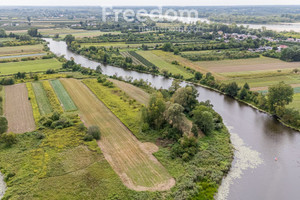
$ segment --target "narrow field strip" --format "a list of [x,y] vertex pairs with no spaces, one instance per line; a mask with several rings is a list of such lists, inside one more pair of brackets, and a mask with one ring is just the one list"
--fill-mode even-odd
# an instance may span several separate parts
[[49,69],[57,69],[61,68],[61,64],[58,60],[54,59],[40,59],[42,60],[24,61],[15,62],[1,63],[0,66],[0,75],[7,75],[14,74],[20,72],[38,72],[45,71]]
[[147,105],[149,101],[150,97],[150,95],[146,92],[140,88],[137,87],[128,83],[121,81],[113,79],[108,79],[112,82],[119,88],[125,92],[126,94],[140,103]]
[[41,115],[45,115],[51,113],[53,110],[50,103],[48,99],[45,91],[41,82],[33,82],[32,84],[35,95],[39,109]]
[[63,110],[57,97],[52,87],[49,82],[50,81],[43,81],[42,83],[48,99],[54,111],[56,111],[62,113],[63,111]]
[[141,56],[145,58],[147,60],[152,63],[160,69],[160,71],[162,70],[166,70],[171,73],[175,75],[181,75],[185,78],[192,78],[193,76],[193,74],[187,72],[187,70],[180,66],[175,65],[168,62],[162,58],[158,56],[151,51],[138,51],[137,53]]
[[68,112],[69,111],[73,111],[77,110],[77,108],[73,101],[67,92],[64,87],[59,80],[54,80],[50,81],[50,82],[60,102],[63,107],[64,110]]
[[30,100],[33,112],[34,119],[36,123],[37,126],[39,120],[41,116],[39,110],[39,109],[35,95],[32,85],[29,81],[27,84],[26,82],[26,86],[28,91],[28,96]]
[[128,188],[140,191],[151,190],[149,191],[164,190],[168,190],[175,184],[175,180],[171,177],[167,171],[157,160],[151,153],[147,153],[142,147],[142,143],[137,140],[128,129],[83,83],[78,80],[72,79],[62,79],[61,81],[80,111],[81,118],[87,126],[95,125],[99,126],[102,134],[102,137],[98,144],[110,164]]
[[5,101],[4,114],[8,121],[8,132],[20,133],[29,132],[35,130],[35,122],[34,120],[32,108],[28,99],[28,93],[25,84],[16,84],[18,85],[5,86]]

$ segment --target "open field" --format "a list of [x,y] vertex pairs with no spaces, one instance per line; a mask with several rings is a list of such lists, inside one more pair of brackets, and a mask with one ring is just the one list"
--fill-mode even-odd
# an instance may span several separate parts
[[61,63],[55,59],[43,59],[39,60],[27,61],[14,62],[4,63],[0,63],[0,75],[5,75],[14,74],[18,72],[36,72],[45,71],[48,69],[57,69],[61,68]]
[[285,62],[278,59],[263,57],[258,58],[241,59],[233,60],[211,61],[203,61],[195,62],[198,64],[214,72],[219,73],[244,72],[259,71],[273,70],[288,69],[292,69],[300,67],[300,63],[294,62]]
[[143,146],[112,112],[100,101],[97,98],[84,84],[77,80],[73,79],[63,79],[62,82],[80,111],[82,120],[84,121],[87,126],[95,125],[99,125],[102,135],[102,139],[98,143],[103,152],[105,157],[123,181],[126,186],[132,189],[140,191],[145,190],[166,190],[171,188],[175,183],[174,179],[170,176],[166,170],[156,159],[151,153],[146,151]]
[[0,47],[0,56],[6,56],[17,55],[28,54],[32,54],[43,53],[43,48],[45,47],[41,44],[36,44],[38,45],[28,45],[20,46],[4,47]]
[[[136,199],[143,199],[138,192],[133,191],[126,188],[118,176],[111,167],[104,157],[95,140],[88,142],[82,141],[85,133],[79,131],[78,125],[63,129],[58,129],[52,130],[46,129],[38,131],[46,136],[44,139],[37,139],[37,132],[17,135],[18,144],[8,148],[2,143],[0,143],[0,163],[1,169],[7,173],[15,173],[15,176],[9,178],[9,183],[13,182],[16,184],[10,184],[5,193],[5,197],[12,199],[66,199],[70,200],[81,199],[93,199],[106,200],[116,196],[120,199],[128,200],[135,196],[140,196]],[[152,194],[148,193],[147,199],[154,199]]]
[[63,28],[61,29],[59,28],[55,29],[40,29],[39,31],[42,35],[53,36],[56,34],[59,34],[60,37],[63,38],[67,35],[70,34],[76,37],[77,38],[89,37],[93,37],[102,35],[107,34],[118,34],[121,32],[103,32],[95,30],[91,30],[75,29]]
[[131,84],[121,81],[113,79],[108,79],[112,82],[119,88],[124,91],[127,95],[141,103],[145,105],[147,105],[149,101],[150,97],[150,95],[146,92],[140,88],[137,87]]
[[[162,50],[156,50],[158,51],[153,51],[154,54],[160,57],[170,63],[173,61],[176,61],[180,63],[180,65],[185,66],[194,70],[200,72],[204,74],[208,72],[209,72],[209,70],[195,62],[189,60],[180,56],[181,55],[174,55],[174,53],[170,52],[160,51]],[[219,74],[212,72],[212,73],[217,79],[222,80],[224,79],[224,77],[219,75]]]
[[73,101],[67,92],[64,87],[59,80],[53,80],[52,79],[51,84],[59,100],[65,111],[73,111],[77,110],[77,108],[74,103]]
[[[124,42],[108,42],[106,43],[81,43],[82,48],[83,47],[96,46],[96,47],[101,46],[108,48],[110,47],[127,48],[134,48],[141,47],[142,45],[142,43],[132,44],[127,44]],[[146,43],[144,44],[150,47],[153,47],[157,45],[157,44],[159,45],[163,43]]]
[[41,82],[33,82],[32,84],[36,99],[39,109],[41,115],[45,115],[51,113],[53,110],[50,103],[48,98],[47,97],[46,93]]
[[28,99],[28,93],[25,84],[16,84],[18,85],[6,86],[5,87],[5,99],[4,114],[8,121],[8,132],[20,133],[29,132],[35,130],[35,122],[33,116],[32,108],[29,100]]
[[300,93],[295,93],[297,94],[294,94],[292,103],[290,103],[287,107],[291,108],[295,108],[296,110],[300,111]]
[[161,70],[165,69],[166,70],[171,73],[175,75],[179,74],[183,76],[185,78],[190,78],[194,76],[181,66],[176,65],[172,64],[169,62],[160,57],[155,54],[155,50],[151,51],[138,51],[137,53],[139,54],[149,61],[155,65]]

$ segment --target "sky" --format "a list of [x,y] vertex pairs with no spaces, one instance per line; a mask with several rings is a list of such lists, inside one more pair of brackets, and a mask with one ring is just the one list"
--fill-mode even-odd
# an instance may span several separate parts
[[145,6],[149,5],[156,6],[172,5],[183,6],[191,6],[222,5],[300,5],[300,0],[150,0],[152,1],[146,0],[0,0],[0,6],[10,5],[14,5],[21,6],[19,5],[36,6],[94,6]]

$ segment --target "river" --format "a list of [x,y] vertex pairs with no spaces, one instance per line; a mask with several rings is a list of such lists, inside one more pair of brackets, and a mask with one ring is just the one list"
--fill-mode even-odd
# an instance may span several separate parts
[[[267,30],[271,30],[280,32],[285,31],[291,31],[300,32],[300,23],[278,23],[276,24],[236,24],[239,26],[243,25],[244,27],[248,27],[254,29],[262,29],[262,27],[266,27]],[[160,16],[151,14],[144,14],[141,16],[146,16],[151,17],[155,19],[156,18],[161,20],[165,19],[166,20],[173,21],[177,20],[184,23],[189,24],[193,24],[199,21],[202,22],[210,23],[213,22],[206,18],[202,18],[186,17],[179,17],[163,15]],[[227,23],[223,23],[228,25],[230,25]]]
[[[228,175],[223,181],[218,193],[215,199],[244,200],[300,200],[300,133],[282,125],[276,120],[270,116],[228,97],[213,91],[197,86],[200,101],[210,100],[213,105],[215,110],[222,116],[231,134],[231,140],[236,150],[233,163],[232,168]],[[100,64],[104,74],[111,75],[117,74],[119,76],[127,77],[131,76],[135,79],[141,79],[148,80],[153,85],[158,88],[167,88],[171,85],[172,81],[161,76],[155,76],[148,74],[130,71],[111,66],[104,66],[99,63],[89,60],[82,56],[73,53],[68,50],[65,42],[61,41],[55,41],[51,39],[45,39],[49,44],[50,50],[57,55],[65,55],[66,59],[74,58],[75,62],[87,67],[95,69]],[[276,162],[274,157],[278,157]]]

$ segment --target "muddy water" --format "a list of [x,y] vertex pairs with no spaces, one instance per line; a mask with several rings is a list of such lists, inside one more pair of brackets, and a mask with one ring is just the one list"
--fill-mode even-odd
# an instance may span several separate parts
[[[284,199],[291,200],[300,200],[300,133],[285,127],[271,117],[225,96],[218,93],[201,87],[196,87],[200,94],[199,100],[210,100],[213,105],[215,110],[222,116],[231,133],[232,142],[236,150],[234,159],[232,169],[228,175],[223,181],[216,199],[245,200],[280,200]],[[171,84],[173,80],[157,76],[125,70],[111,66],[102,66],[103,74],[112,75],[116,74],[123,77],[130,76],[136,79],[142,79],[147,80],[158,88],[168,88]],[[57,42],[50,39],[45,39],[50,42],[49,46],[51,51],[58,55],[65,55],[66,59],[74,58],[76,62],[86,67],[95,68],[100,64],[68,51],[65,42]],[[279,159],[276,162],[275,157]]]

